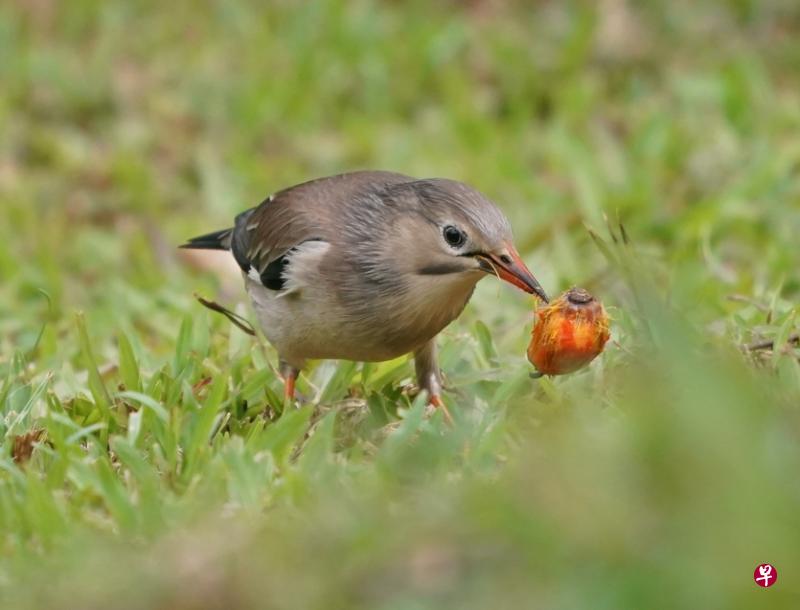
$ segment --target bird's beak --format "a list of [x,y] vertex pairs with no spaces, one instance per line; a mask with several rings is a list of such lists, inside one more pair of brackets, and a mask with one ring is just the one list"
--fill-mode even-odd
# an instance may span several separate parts
[[507,252],[499,255],[492,253],[482,253],[475,255],[482,270],[495,275],[499,278],[530,294],[535,294],[547,304],[549,299],[540,284],[526,266],[513,246],[507,246]]

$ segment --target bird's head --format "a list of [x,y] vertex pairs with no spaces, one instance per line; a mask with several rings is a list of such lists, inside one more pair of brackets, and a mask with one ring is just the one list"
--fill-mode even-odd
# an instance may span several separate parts
[[528,293],[534,294],[547,303],[548,298],[544,290],[522,260],[514,245],[510,225],[504,214],[490,201],[476,190],[460,182],[442,179],[415,181],[406,186],[413,190],[413,215],[404,217],[397,229],[407,234],[404,241],[413,245],[407,259],[413,273],[424,276],[438,276],[443,282],[447,279],[476,282],[487,274],[493,275]]

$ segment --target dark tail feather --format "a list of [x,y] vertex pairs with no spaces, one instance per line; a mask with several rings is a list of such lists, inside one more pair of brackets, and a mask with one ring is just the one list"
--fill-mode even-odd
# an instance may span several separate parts
[[193,249],[230,250],[231,236],[233,229],[229,228],[189,239],[187,243],[181,245],[180,248]]

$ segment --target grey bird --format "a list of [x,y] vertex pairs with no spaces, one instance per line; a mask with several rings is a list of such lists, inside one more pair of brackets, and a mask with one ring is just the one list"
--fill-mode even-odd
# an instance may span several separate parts
[[264,335],[277,351],[287,399],[293,399],[296,378],[307,359],[341,359],[366,362],[383,361],[413,352],[418,386],[427,392],[432,405],[441,406],[442,379],[437,360],[436,335],[462,312],[478,281],[490,273],[547,302],[547,295],[514,249],[509,221],[496,205],[470,186],[448,179],[417,179],[397,173],[381,171],[361,171],[312,180],[273,194],[257,206],[239,214],[230,228],[193,238],[181,248],[230,250],[244,275],[245,285]]

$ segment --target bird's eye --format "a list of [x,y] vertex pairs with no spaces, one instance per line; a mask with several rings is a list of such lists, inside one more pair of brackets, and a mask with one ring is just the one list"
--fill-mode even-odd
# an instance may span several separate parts
[[455,248],[462,246],[466,240],[466,233],[451,225],[449,225],[443,228],[443,236],[448,245]]

